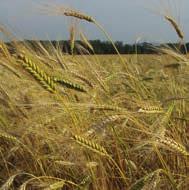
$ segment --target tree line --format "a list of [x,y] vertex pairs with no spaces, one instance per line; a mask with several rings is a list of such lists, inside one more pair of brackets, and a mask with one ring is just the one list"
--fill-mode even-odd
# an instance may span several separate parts
[[[54,47],[56,48],[58,47],[61,51],[65,53],[70,54],[74,52],[74,54],[116,54],[116,52],[112,45],[109,41],[94,40],[90,40],[89,42],[93,48],[93,50],[85,43],[81,41],[76,41],[74,42],[74,46],[72,45],[73,50],[72,48],[71,50],[71,44],[69,40],[53,41],[38,41],[26,40],[20,43],[24,43],[26,42],[32,46],[32,48],[38,50],[38,42],[39,42],[47,49],[51,50],[53,46]],[[154,54],[158,53],[155,49],[154,47],[161,47],[166,45],[167,46],[174,49],[176,48],[180,50],[180,52],[185,53],[189,52],[189,43],[184,44],[186,45],[181,45],[176,43],[158,44],[149,43],[145,42],[136,44],[128,44],[124,43],[121,41],[116,41],[115,44],[120,54]]]

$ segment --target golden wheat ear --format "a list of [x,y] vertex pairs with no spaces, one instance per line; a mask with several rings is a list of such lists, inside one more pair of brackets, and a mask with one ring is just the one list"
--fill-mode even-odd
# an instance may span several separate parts
[[173,151],[181,154],[185,156],[189,156],[189,153],[184,146],[178,143],[172,139],[168,137],[163,137],[161,138],[157,138],[156,141],[159,145],[163,145],[164,147]]
[[164,113],[164,111],[162,107],[158,106],[151,106],[145,105],[147,106],[141,106],[138,111],[140,113],[152,114],[159,113]]
[[91,141],[81,137],[82,136],[74,135],[73,138],[77,143],[93,151],[94,152],[95,152],[103,156],[108,156],[108,154],[104,147],[101,146]]
[[177,34],[180,39],[184,39],[184,33],[183,32],[176,21],[175,20],[175,19],[169,16],[164,16],[164,17],[173,27]]
[[19,143],[21,142],[15,137],[11,135],[7,134],[3,132],[0,132],[0,138],[3,138],[8,140],[12,142]]
[[83,20],[94,23],[95,21],[92,17],[78,11],[70,10],[65,10],[64,13],[65,16],[69,16],[77,18]]
[[90,16],[85,14],[85,13],[80,12],[80,11],[68,8],[65,7],[61,5],[47,4],[46,5],[41,7],[42,9],[40,10],[46,13],[56,14],[60,15],[64,15],[68,17],[73,17],[81,20],[85,20],[85,21],[94,23],[95,21],[95,19]]
[[118,111],[119,112],[124,111],[124,108],[118,107],[119,106],[105,105],[91,105],[90,108],[91,111],[97,110],[106,111]]
[[95,132],[98,133],[96,132],[100,132],[104,130],[105,130],[106,125],[111,123],[118,122],[119,122],[125,119],[127,117],[124,115],[111,115],[113,116],[109,116],[104,119],[99,121],[99,122],[92,125],[91,129],[88,130],[86,134],[88,136],[94,134]]

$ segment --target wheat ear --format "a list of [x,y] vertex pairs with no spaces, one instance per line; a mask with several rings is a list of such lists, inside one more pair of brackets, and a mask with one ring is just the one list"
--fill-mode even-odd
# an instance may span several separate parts
[[95,21],[93,17],[92,19],[92,17],[78,11],[68,9],[64,9],[66,10],[62,13],[66,16],[75,17],[76,18],[90,22],[94,23]]
[[62,85],[67,87],[68,88],[74,89],[81,92],[87,92],[87,90],[82,86],[78,84],[70,82],[71,81],[66,80],[61,78],[53,77],[52,81],[53,79],[53,81],[58,83]]
[[172,17],[168,16],[164,16],[164,17],[167,21],[171,23],[171,24],[175,30],[177,34],[179,37],[179,38],[183,39],[184,38],[184,34],[177,23]]
[[165,138],[157,138],[156,141],[157,142],[172,150],[177,152],[183,155],[188,156],[189,156],[189,153],[184,146],[178,143],[172,139],[168,137],[163,137]]
[[113,111],[124,111],[124,109],[117,106],[105,105],[91,105],[90,107],[91,111],[96,110]]
[[95,123],[89,131],[87,131],[87,135],[90,135],[97,131],[102,131],[107,124],[110,123],[117,121],[117,122],[121,121],[121,120],[126,118],[126,116],[122,115],[112,115],[114,116],[109,116],[106,118],[102,120],[96,124]]
[[24,68],[34,76],[34,78],[40,82],[44,88],[53,93],[56,91],[55,88],[55,84],[53,80],[43,71],[34,63],[28,58],[25,55],[21,53],[19,54],[18,55],[18,59],[22,60],[22,64]]
[[140,113],[147,113],[151,114],[156,113],[164,113],[164,111],[162,107],[158,106],[141,106],[138,111]]
[[77,73],[73,71],[71,71],[71,74],[76,77],[80,79],[84,82],[89,86],[92,88],[94,87],[91,81],[82,75]]
[[103,156],[108,156],[108,154],[104,147],[101,146],[93,142],[83,138],[77,135],[74,135],[73,137],[76,142],[85,147],[93,151],[94,152],[95,152]]
[[20,142],[17,138],[11,135],[4,133],[0,132],[0,137],[4,138],[10,141],[18,143]]
[[81,20],[85,20],[85,21],[94,23],[95,22],[94,18],[90,17],[92,16],[87,15],[84,13],[80,12],[80,11],[68,8],[61,5],[50,4],[48,3],[46,4],[45,5],[40,8],[42,8],[41,11],[42,11],[49,14],[49,13],[53,14],[64,15],[68,17],[73,17]]
[[158,184],[160,180],[160,170],[153,172],[152,174],[147,177],[148,178],[144,180],[145,184],[142,188],[141,190],[153,190],[157,189]]
[[126,179],[125,175],[122,171],[119,166],[115,161],[107,152],[104,147],[101,146],[93,142],[88,140],[76,135],[74,135],[74,137],[72,138],[74,138],[76,142],[85,147],[103,156],[105,156],[116,166],[119,171],[122,178],[126,181]]

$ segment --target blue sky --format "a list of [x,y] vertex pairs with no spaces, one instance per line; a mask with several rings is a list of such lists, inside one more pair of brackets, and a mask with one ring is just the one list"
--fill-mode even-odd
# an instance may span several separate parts
[[[48,3],[55,4],[61,3],[63,5],[74,8],[91,15],[98,20],[111,35],[114,40],[121,40],[128,43],[132,43],[139,38],[143,41],[153,41],[157,42],[178,41],[177,37],[175,33],[167,22],[166,23],[160,13],[161,12],[171,14],[178,19],[185,33],[186,41],[189,41],[189,14],[188,10],[189,6],[189,0],[0,0],[0,23],[1,23],[7,26],[21,38],[38,39],[67,39],[69,35],[68,33],[68,29],[73,20],[60,16],[53,16],[41,14],[39,10],[40,4]],[[78,28],[84,30],[89,39],[104,39],[102,34],[94,25],[78,21]]]

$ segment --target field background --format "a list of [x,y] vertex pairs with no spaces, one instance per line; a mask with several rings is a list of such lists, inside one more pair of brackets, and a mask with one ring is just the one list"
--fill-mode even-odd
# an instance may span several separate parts
[[[189,63],[188,56],[180,52],[180,46],[184,47],[183,34],[172,18],[165,17],[172,25],[179,38],[179,42],[175,47],[166,45],[152,47],[157,54],[145,55],[120,55],[113,41],[107,33],[92,17],[73,10],[66,9],[63,13],[65,16],[89,22],[98,27],[110,42],[115,51],[116,55],[96,55],[92,46],[85,36],[81,37],[82,45],[76,43],[74,27],[70,27],[70,55],[62,51],[59,44],[53,45],[49,42],[48,47],[38,41],[33,44],[16,40],[7,30],[0,31],[10,38],[10,44],[0,41],[0,159],[0,190],[65,190],[69,189],[84,190],[173,190],[188,190],[189,184]],[[73,53],[76,49],[80,52],[80,56]],[[93,51],[93,56],[88,50]]]
[[[186,63],[178,62],[182,58],[188,59],[183,55],[179,55],[176,61],[172,55],[161,54],[157,55],[123,55],[124,65],[120,60],[119,56],[113,55],[90,55],[70,56],[64,55],[56,50],[56,54],[46,54],[32,51],[24,46],[18,47],[25,50],[21,55],[12,55],[8,53],[5,44],[2,44],[0,71],[1,88],[1,115],[0,119],[1,131],[1,167],[0,178],[4,189],[58,189],[111,189],[188,189],[188,143],[189,133],[188,128],[189,116],[188,93],[189,88],[188,75],[189,71]],[[51,93],[45,85],[44,89],[40,81],[23,63],[29,63],[29,60],[50,76],[70,81],[70,86],[64,83],[56,84],[56,93]]]

